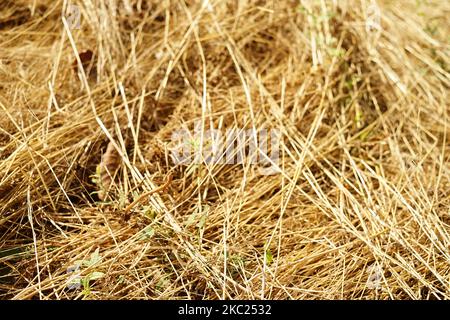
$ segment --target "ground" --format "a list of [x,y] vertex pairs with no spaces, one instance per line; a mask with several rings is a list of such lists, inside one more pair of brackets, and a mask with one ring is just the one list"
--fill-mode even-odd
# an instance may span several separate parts
[[[298,0],[174,1],[107,0],[49,1],[2,0],[0,8],[0,295],[4,299],[450,299],[450,234],[449,23],[450,3],[446,1]],[[207,157],[226,132],[242,132],[231,140],[232,160]],[[271,135],[265,151],[261,136],[264,129]],[[191,151],[180,161],[180,147]]]

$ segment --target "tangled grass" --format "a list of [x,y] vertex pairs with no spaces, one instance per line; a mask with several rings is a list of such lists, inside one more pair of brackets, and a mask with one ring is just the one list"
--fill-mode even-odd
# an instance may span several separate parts
[[[91,0],[72,1],[80,9],[81,25],[77,30],[67,0],[5,1],[0,3],[0,298],[9,299],[450,299],[450,237],[449,22],[450,4],[446,1],[301,0],[297,1]],[[173,132],[183,127],[192,128],[197,121],[204,128],[268,128],[281,132],[280,156],[276,173],[267,174],[248,160],[235,164],[208,162],[177,164],[171,155]],[[98,175],[107,148],[116,155]],[[100,190],[101,179],[108,182],[108,190]]]

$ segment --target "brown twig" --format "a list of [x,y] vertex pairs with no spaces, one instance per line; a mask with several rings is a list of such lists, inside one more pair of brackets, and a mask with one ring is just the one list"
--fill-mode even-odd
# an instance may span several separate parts
[[128,218],[129,213],[133,207],[140,203],[147,197],[153,194],[164,190],[168,187],[172,180],[172,175],[170,174],[165,183],[161,186],[154,189],[139,196],[139,197],[126,207],[124,213],[126,218],[127,216]]

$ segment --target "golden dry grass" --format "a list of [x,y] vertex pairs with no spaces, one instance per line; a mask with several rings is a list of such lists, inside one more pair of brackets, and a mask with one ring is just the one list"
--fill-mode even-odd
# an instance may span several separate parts
[[[60,19],[69,1],[1,1],[0,10],[0,297],[21,299],[450,299],[450,235],[449,24],[450,4],[446,1],[378,1],[380,27],[367,24],[377,17],[373,0],[256,1],[200,1],[74,0],[81,9],[81,30]],[[175,165],[171,156],[171,133],[185,125],[191,128],[196,120],[208,128],[272,128],[282,132],[280,173],[263,176],[258,166],[246,162],[234,165],[208,164]],[[98,167],[109,142],[119,159],[106,200],[98,201]],[[89,50],[95,54],[90,64],[75,57]],[[80,288],[69,288],[77,271],[84,285]]]

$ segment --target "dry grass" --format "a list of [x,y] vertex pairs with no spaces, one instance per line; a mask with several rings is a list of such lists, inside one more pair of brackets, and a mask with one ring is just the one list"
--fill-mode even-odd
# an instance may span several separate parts
[[[266,1],[248,0],[203,2],[190,0],[145,1],[135,0],[79,0],[82,22],[80,31],[62,23],[61,14],[69,1],[1,1],[0,8],[0,297],[21,299],[450,299],[450,237],[449,22],[450,6],[448,1],[379,1],[381,27],[367,28],[372,17],[370,0],[338,1]],[[280,173],[263,176],[258,166],[247,163],[233,165],[207,164],[174,165],[170,150],[172,132],[200,120],[205,128],[270,128],[282,131]],[[101,174],[111,173],[104,201],[99,201],[98,169],[108,145],[115,157]],[[68,288],[77,262],[84,288]],[[95,54],[89,62],[75,57],[89,49]]]

